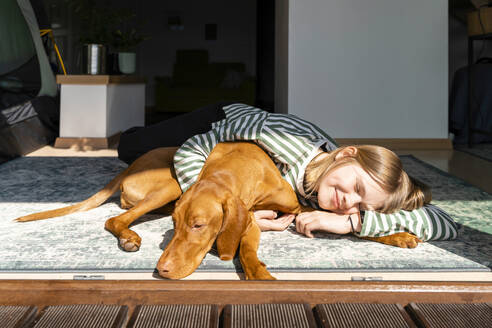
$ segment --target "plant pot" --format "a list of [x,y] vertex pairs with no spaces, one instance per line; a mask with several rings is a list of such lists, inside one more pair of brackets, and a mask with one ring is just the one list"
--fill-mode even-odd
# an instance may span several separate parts
[[136,53],[130,52],[122,52],[118,53],[118,66],[121,73],[126,74],[131,74],[135,73],[136,69]]
[[99,44],[84,44],[82,50],[82,73],[92,75],[106,74],[106,59],[107,49],[105,45]]

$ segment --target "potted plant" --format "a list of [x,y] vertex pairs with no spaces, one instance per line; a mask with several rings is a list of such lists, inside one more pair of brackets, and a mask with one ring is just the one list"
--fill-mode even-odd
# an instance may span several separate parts
[[136,69],[136,48],[140,43],[148,38],[138,33],[135,28],[129,28],[125,29],[119,29],[114,31],[112,37],[112,45],[115,49],[118,54],[118,66],[121,73],[126,74],[131,74],[135,73]]
[[133,15],[127,9],[111,7],[110,1],[92,0],[66,0],[73,9],[74,16],[78,18],[80,29],[80,41],[82,48],[82,72],[85,74],[106,74],[107,69],[106,64],[108,51],[108,47],[111,43],[113,37],[112,32],[114,28]]

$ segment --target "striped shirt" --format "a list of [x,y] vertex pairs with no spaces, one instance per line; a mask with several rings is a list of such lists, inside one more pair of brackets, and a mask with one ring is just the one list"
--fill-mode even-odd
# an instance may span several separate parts
[[375,237],[380,236],[385,236],[400,232],[408,232],[412,233],[424,241],[433,240],[442,240],[455,239],[458,234],[458,226],[450,216],[444,211],[438,207],[432,204],[426,204],[421,208],[410,211],[401,210],[391,214],[384,214],[373,211],[364,211],[362,229],[358,235]]
[[[263,149],[270,156],[280,172],[282,177],[292,186],[298,197],[301,204],[317,209],[321,209],[315,200],[307,199],[304,187],[304,176],[306,167],[319,152],[320,147],[329,152],[339,147],[332,138],[315,125],[292,115],[271,113],[243,104],[233,104],[223,108],[226,118],[220,121],[213,123],[210,131],[206,133],[197,135],[189,139],[179,148],[174,157],[174,165],[178,181],[184,193],[196,180],[208,156],[217,143],[228,141],[253,141]],[[383,236],[403,231],[409,231],[424,240],[435,239],[448,239],[456,237],[456,228],[452,219],[443,210],[431,205],[409,212],[401,211],[394,214],[383,214],[366,210],[360,236]]]

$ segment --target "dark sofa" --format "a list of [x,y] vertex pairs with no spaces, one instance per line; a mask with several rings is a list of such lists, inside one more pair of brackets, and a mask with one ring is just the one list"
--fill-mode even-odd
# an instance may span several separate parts
[[178,50],[176,54],[176,62],[174,66],[172,77],[165,77],[161,76],[155,78],[156,84],[155,100],[156,106],[155,110],[162,112],[186,112],[213,103],[220,101],[235,101],[250,104],[255,104],[255,82],[254,78],[247,76],[244,63],[217,63],[209,62],[208,50]]

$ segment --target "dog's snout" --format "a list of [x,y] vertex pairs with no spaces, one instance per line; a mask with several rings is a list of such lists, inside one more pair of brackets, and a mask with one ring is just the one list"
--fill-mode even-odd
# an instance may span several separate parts
[[161,276],[165,276],[169,274],[169,273],[172,269],[172,265],[171,261],[167,260],[165,261],[159,262],[157,269],[158,269],[159,273]]

